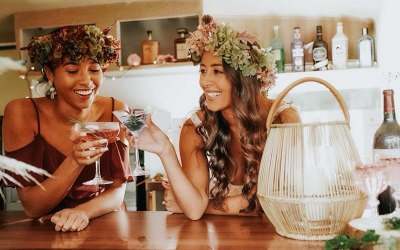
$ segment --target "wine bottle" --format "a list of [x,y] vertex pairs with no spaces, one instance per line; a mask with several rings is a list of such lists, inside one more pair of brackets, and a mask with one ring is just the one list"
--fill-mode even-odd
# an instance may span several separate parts
[[326,60],[326,64],[324,64],[316,70],[326,70],[328,62],[327,63],[328,53],[328,47],[327,43],[323,40],[322,35],[322,26],[318,25],[316,28],[317,35],[317,39],[314,41],[312,50],[312,54],[314,65],[315,66],[320,62]]
[[279,36],[279,27],[278,25],[274,25],[273,28],[273,37],[270,42],[269,46],[270,46],[272,50],[271,51],[272,54],[274,59],[276,68],[278,73],[280,73],[284,72],[284,48],[283,43]]
[[142,51],[142,64],[153,64],[155,63],[160,51],[160,46],[159,41],[153,40],[152,35],[152,30],[147,30],[147,40],[143,41],[141,45]]
[[343,33],[343,23],[341,22],[337,22],[337,29],[336,33],[332,39],[331,43],[332,53],[332,64],[334,69],[343,69],[347,67],[348,53],[348,40],[347,36]]
[[368,34],[368,28],[364,27],[363,29],[362,27],[362,35],[360,39],[358,41],[358,50],[359,66],[362,67],[369,67],[373,66],[374,60],[374,39],[370,36]]
[[294,30],[294,38],[291,43],[291,49],[292,71],[296,72],[300,72],[305,70],[304,46],[304,42],[301,39],[301,34],[300,27],[295,27]]
[[[373,141],[373,154],[374,160],[377,160],[387,158],[400,158],[400,127],[396,119],[395,110],[394,95],[394,91],[391,89],[383,90],[384,118],[382,123],[375,133]],[[391,190],[390,186],[377,197],[380,202],[378,206],[378,214],[387,214],[393,212],[395,208],[395,201],[391,194]]]
[[186,43],[186,38],[185,36],[188,32],[189,31],[185,28],[178,28],[177,31],[179,38],[176,38],[174,41],[175,53],[175,57],[178,62],[180,62],[189,61],[190,59],[188,56],[188,49]]

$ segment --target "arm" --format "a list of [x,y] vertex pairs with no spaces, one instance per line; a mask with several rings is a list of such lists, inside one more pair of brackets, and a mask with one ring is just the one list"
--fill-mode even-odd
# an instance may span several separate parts
[[[49,178],[41,182],[45,190],[35,185],[22,188],[18,188],[18,194],[27,215],[34,218],[40,217],[53,209],[63,198],[80,172],[82,167],[72,156],[69,156],[53,174],[54,178]],[[37,132],[37,119],[33,105],[29,99],[19,99],[11,102],[6,106],[5,110],[3,127],[4,141],[4,146],[5,150],[11,152],[22,148],[33,141]],[[95,157],[92,161],[95,161]]]
[[[200,136],[196,133],[193,125],[185,125],[181,133],[181,150],[184,150],[182,162],[184,163],[184,167],[181,166],[176,154],[174,147],[167,136],[148,118],[146,127],[140,133],[137,147],[142,150],[145,150],[156,154],[160,157],[169,179],[172,191],[179,206],[188,218],[195,220],[199,219],[203,214],[208,204],[208,188],[209,180],[207,162],[205,155],[198,150],[201,140]],[[127,134],[131,145],[136,146],[133,143],[132,137]]]
[[71,231],[80,231],[86,228],[89,224],[89,220],[105,214],[119,209],[123,201],[126,187],[125,181],[120,179],[113,179],[113,184],[97,197],[93,199],[74,208],[70,208],[64,209],[56,213],[51,217],[51,221],[55,224],[55,230],[64,232]]

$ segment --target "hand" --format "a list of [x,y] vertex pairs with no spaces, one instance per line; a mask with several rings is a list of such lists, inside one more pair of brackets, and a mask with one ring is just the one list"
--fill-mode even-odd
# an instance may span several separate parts
[[164,199],[163,203],[168,211],[172,212],[173,213],[183,213],[182,211],[176,202],[170,185],[169,182],[163,181],[162,180],[162,185],[163,185],[165,189],[164,194]]
[[146,124],[147,126],[143,128],[139,135],[138,142],[136,146],[134,142],[133,136],[127,128],[123,128],[125,135],[129,142],[131,147],[139,148],[141,150],[147,151],[156,154],[160,156],[163,152],[166,152],[169,148],[173,146],[167,135],[158,127],[153,123],[149,115],[146,119]]
[[73,143],[73,157],[80,166],[90,165],[100,158],[102,154],[108,150],[108,147],[104,147],[104,143],[105,145],[107,143],[107,139],[100,139],[92,141],[84,142],[81,138],[85,136],[85,135],[84,131],[80,133],[73,133],[71,139]]
[[89,217],[84,211],[75,209],[71,209],[67,208],[55,213],[51,218],[51,222],[55,224],[55,230],[58,231],[66,232],[71,231],[81,231],[87,227],[89,223]]

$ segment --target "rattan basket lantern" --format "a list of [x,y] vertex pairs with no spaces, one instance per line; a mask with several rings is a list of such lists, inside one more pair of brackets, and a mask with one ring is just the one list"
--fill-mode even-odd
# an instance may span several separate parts
[[[286,237],[303,240],[325,240],[330,239],[346,230],[349,221],[361,216],[366,206],[367,196],[356,187],[353,181],[351,172],[357,162],[361,162],[349,130],[349,114],[346,106],[338,91],[323,79],[308,77],[297,80],[287,87],[276,99],[272,106],[266,122],[268,135],[260,166],[257,195],[264,211],[274,226],[278,234]],[[307,82],[317,82],[327,87],[337,100],[344,114],[345,121],[310,123],[280,124],[272,124],[273,118],[281,102],[290,90],[298,85]]]

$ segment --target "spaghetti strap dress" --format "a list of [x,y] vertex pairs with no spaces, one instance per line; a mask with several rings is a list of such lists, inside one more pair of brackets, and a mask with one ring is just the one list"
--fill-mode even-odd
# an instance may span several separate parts
[[[38,109],[32,97],[31,100],[36,112],[38,132],[35,136],[33,141],[21,148],[14,151],[5,152],[6,156],[32,165],[45,170],[51,174],[54,173],[59,166],[67,157],[46,141],[46,139],[41,135],[40,124],[40,117]],[[95,163],[84,167],[63,200],[50,212],[53,213],[66,208],[72,208],[88,201],[105,191],[105,185],[95,185],[93,186],[83,185],[83,182],[90,180],[95,176]],[[103,178],[108,179],[118,178],[128,182],[133,180],[126,175],[130,170],[128,146],[119,140],[108,145],[109,150],[104,153],[101,157],[101,174]],[[30,186],[37,185],[33,182],[27,181],[19,175],[12,173],[7,173],[11,175],[24,186]],[[32,174],[40,183],[48,177],[39,175]],[[2,183],[2,186],[15,187],[17,186],[11,183]],[[114,100],[112,97],[112,110],[114,110]],[[124,203],[120,207],[125,208]],[[109,116],[112,118],[112,114]]]

